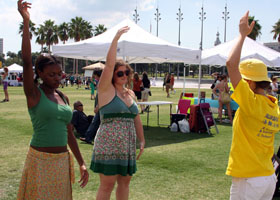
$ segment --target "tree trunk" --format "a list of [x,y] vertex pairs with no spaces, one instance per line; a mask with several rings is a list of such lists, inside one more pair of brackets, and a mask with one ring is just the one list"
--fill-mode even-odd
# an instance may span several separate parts
[[75,74],[75,63],[76,63],[75,59],[73,59],[73,74]]
[[78,58],[76,61],[76,74],[78,74]]

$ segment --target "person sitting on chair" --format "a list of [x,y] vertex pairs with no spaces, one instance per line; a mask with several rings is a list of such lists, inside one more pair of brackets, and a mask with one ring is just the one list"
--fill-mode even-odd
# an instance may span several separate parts
[[84,138],[85,136],[85,134],[89,126],[91,121],[89,120],[89,116],[86,115],[83,111],[83,105],[80,101],[76,101],[74,104],[74,108],[73,115],[71,122],[71,123],[79,134],[80,136],[80,137]]

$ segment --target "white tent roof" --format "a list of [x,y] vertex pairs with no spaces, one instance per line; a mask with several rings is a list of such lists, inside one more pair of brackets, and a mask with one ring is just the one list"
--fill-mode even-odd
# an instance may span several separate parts
[[[241,60],[243,60],[249,58],[256,58],[261,60],[267,65],[268,65],[272,67],[280,67],[280,53],[265,46],[247,37],[246,38],[242,49]],[[235,38],[235,39],[219,45],[212,48],[203,50],[202,53],[202,64],[217,65],[226,65],[226,61],[231,50],[236,43],[238,39],[239,38]]]
[[[7,72],[12,73],[22,73],[23,71],[23,67],[15,63],[7,67],[9,71]],[[3,72],[5,70],[1,69],[0,68],[0,72]]]
[[125,58],[130,63],[151,63],[174,62],[196,63],[199,59],[199,50],[193,50],[178,46],[165,41],[149,33],[130,20],[126,19],[102,34],[92,38],[78,42],[69,44],[53,46],[53,54],[59,56],[63,57],[79,59],[98,60],[105,60],[107,53],[109,47],[115,35],[120,28],[125,26],[129,26],[130,30],[121,37],[118,43],[118,47],[117,56],[121,58]]

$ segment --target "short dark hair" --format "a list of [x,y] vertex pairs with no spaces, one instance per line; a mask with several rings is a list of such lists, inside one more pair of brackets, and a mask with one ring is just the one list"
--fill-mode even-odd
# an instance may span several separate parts
[[77,101],[75,102],[74,102],[73,106],[75,111],[76,109],[77,111],[77,109],[80,105],[84,105],[80,102],[82,101]]
[[260,88],[265,90],[269,88],[270,84],[270,82],[268,81],[259,81],[254,83],[256,83],[256,88]]
[[98,69],[100,70],[96,70],[92,73],[95,75],[99,77],[100,77],[102,73],[102,69]]

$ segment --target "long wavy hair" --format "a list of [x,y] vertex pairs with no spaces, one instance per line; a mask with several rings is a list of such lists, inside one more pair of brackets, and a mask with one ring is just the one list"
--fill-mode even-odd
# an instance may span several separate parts
[[[133,70],[128,63],[120,59],[121,60],[117,60],[114,67],[114,73],[119,67],[124,66],[130,71],[130,72],[128,76],[128,80],[126,85],[125,86],[130,89],[130,86],[132,82],[132,77],[131,79],[133,72]],[[114,86],[114,75],[112,78],[112,83]]]

